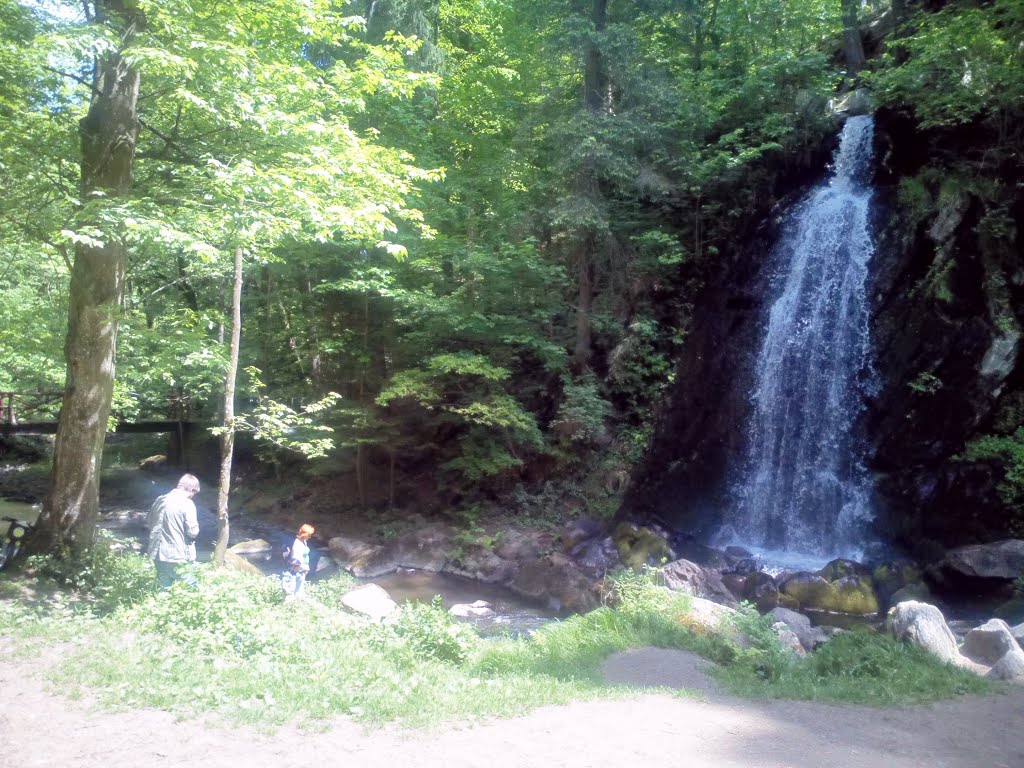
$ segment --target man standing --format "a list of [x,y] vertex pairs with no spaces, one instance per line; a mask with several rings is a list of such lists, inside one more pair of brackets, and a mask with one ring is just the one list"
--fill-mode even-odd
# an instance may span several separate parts
[[192,499],[200,491],[199,479],[188,473],[180,478],[176,488],[156,499],[147,516],[149,535],[148,555],[154,562],[161,591],[168,588],[177,581],[182,580],[191,585],[197,583],[193,570],[182,567],[196,560],[195,540],[199,533],[196,508]]

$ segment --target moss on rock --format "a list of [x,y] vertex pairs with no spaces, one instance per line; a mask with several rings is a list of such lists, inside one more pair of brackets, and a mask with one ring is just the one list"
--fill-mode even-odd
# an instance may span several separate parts
[[878,602],[869,579],[856,576],[847,576],[834,582],[829,582],[817,574],[803,572],[798,573],[786,580],[780,589],[781,594],[798,603],[799,609],[806,610],[816,610],[857,615],[861,615],[877,613],[879,609]]
[[621,562],[628,568],[638,569],[645,565],[657,565],[673,559],[673,553],[667,542],[662,538],[645,527],[636,527],[627,523],[621,523],[615,530],[612,536]]

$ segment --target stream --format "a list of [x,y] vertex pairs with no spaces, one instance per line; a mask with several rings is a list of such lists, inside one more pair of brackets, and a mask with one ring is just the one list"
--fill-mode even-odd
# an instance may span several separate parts
[[[532,631],[556,618],[553,614],[521,598],[506,588],[448,574],[408,569],[401,569],[396,572],[360,582],[374,583],[387,591],[398,604],[415,601],[429,603],[438,594],[445,609],[457,604],[470,604],[478,600],[489,602],[494,612],[491,616],[460,619],[474,625],[483,635],[520,634]],[[245,553],[244,557],[269,576],[281,571],[273,555],[279,544],[289,542],[294,533],[245,515],[238,515],[231,518],[230,544],[261,539],[271,544],[270,549]],[[99,527],[114,532],[117,536],[146,541],[145,512],[137,509],[125,509],[101,516]],[[201,532],[196,544],[198,561],[208,561],[212,555],[217,529],[216,514],[201,505],[196,505]],[[313,550],[311,560],[316,573],[311,580],[328,578],[338,571],[338,566],[326,555],[327,547],[325,542],[314,537],[311,541]],[[41,505],[0,499],[0,516],[35,522]],[[6,522],[0,529],[6,531]]]

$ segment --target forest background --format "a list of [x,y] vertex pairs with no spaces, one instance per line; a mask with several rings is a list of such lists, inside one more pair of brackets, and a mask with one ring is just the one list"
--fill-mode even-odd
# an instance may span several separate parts
[[[923,131],[954,131],[965,125],[999,125],[1007,143],[992,150],[1020,166],[1023,2],[852,2],[848,0],[479,0],[267,1],[256,3],[120,0],[74,3],[0,1],[0,190],[0,390],[61,392],[68,365],[83,402],[61,455],[80,469],[57,466],[49,508],[65,510],[51,525],[52,540],[74,542],[95,520],[96,474],[107,422],[181,416],[256,433],[259,467],[308,491],[309,479],[343,478],[347,492],[326,501],[337,514],[366,509],[473,510],[498,500],[508,514],[528,514],[548,494],[607,518],[616,510],[620,483],[648,446],[702,287],[718,262],[739,250],[781,199],[820,173],[837,125],[830,103],[855,85],[870,84],[876,104],[905,113]],[[953,175],[984,177],[994,167],[990,155],[942,157],[906,191],[908,200]],[[1002,461],[1008,503],[1018,503],[1024,440],[1011,430],[984,458]],[[224,411],[231,329],[239,330],[237,414]],[[992,209],[1013,204],[1017,190],[991,187]],[[236,268],[240,270],[240,324],[230,319]]]

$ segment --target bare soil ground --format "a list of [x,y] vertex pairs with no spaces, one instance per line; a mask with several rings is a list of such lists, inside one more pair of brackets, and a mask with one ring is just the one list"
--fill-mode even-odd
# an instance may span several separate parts
[[201,711],[186,721],[157,710],[99,711],[87,701],[70,701],[48,689],[43,677],[45,661],[11,655],[9,645],[0,638],[0,768],[173,768],[268,767],[322,765],[368,768],[407,766],[415,768],[628,768],[645,765],[714,768],[1022,768],[1024,762],[1024,687],[1006,694],[982,698],[967,697],[926,706],[886,709],[782,701],[754,702],[721,696],[701,670],[708,663],[686,652],[643,648],[611,657],[604,666],[608,680],[638,687],[663,686],[693,691],[693,697],[625,690],[621,699],[543,708],[523,717],[470,724],[452,723],[429,730],[370,729],[340,718],[323,731],[307,733],[291,726],[270,734],[210,723]]

